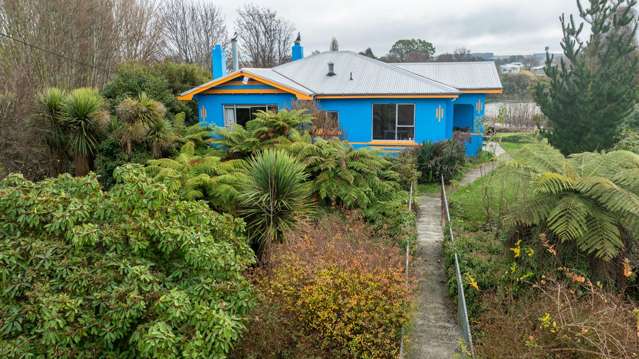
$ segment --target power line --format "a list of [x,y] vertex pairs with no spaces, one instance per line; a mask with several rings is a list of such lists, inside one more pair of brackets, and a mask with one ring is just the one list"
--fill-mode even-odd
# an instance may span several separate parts
[[32,44],[20,39],[11,36],[5,33],[0,32],[0,36],[1,36],[34,49],[39,50],[58,57],[85,67],[88,67],[93,69],[100,70],[108,74],[110,71],[105,68],[79,61],[48,49]]

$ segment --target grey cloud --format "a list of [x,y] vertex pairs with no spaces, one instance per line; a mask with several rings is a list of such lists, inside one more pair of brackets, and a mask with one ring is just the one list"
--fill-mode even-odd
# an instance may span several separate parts
[[[333,0],[311,1],[263,0],[255,3],[277,10],[279,14],[294,23],[297,30],[302,32],[304,45],[309,53],[314,50],[327,50],[332,35],[338,39],[341,48],[360,51],[370,46],[377,55],[384,55],[396,40],[403,38],[422,38],[434,43],[438,52],[449,52],[460,46],[476,51],[491,51],[504,54],[542,52],[547,44],[554,50],[558,50],[561,33],[558,17],[563,12],[576,12],[575,0],[550,0],[528,1],[500,0],[395,0],[389,1],[367,0]],[[236,7],[252,1],[218,0],[231,23],[234,19]]]

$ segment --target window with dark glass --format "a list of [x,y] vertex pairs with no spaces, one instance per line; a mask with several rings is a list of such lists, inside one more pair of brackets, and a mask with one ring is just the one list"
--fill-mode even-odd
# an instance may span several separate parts
[[414,125],[415,111],[414,104],[373,104],[373,140],[410,140],[414,139]]
[[247,122],[253,120],[259,111],[277,111],[277,106],[273,105],[224,105],[224,123],[225,127],[230,127],[236,124],[243,126],[245,126]]

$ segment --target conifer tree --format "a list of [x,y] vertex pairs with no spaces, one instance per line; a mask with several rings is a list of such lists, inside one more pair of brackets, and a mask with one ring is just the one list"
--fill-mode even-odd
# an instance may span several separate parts
[[[578,0],[579,15],[583,21],[577,24],[573,15],[560,17],[563,34],[561,44],[564,56],[558,65],[553,62],[553,57],[547,52],[545,72],[550,80],[541,83],[536,87],[535,98],[542,111],[549,118],[550,128],[545,133],[551,144],[565,154],[587,151],[608,149],[615,145],[623,121],[633,110],[636,99],[635,78],[637,71],[636,40],[637,20],[634,10],[637,0],[589,0],[589,8],[584,8]],[[582,39],[582,32],[586,22],[592,30],[587,42]]]

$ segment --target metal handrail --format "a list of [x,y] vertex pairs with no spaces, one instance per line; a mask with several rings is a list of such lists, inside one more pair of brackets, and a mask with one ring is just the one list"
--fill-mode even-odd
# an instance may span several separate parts
[[[406,284],[409,285],[409,254],[410,248],[409,246],[411,242],[407,241],[405,251],[405,266]],[[404,357],[404,330],[405,332],[404,326],[402,326],[400,336],[400,348],[399,357],[400,359]],[[414,187],[414,183],[411,183],[409,195],[408,208],[412,213],[412,208]]]
[[[465,342],[469,347],[472,357],[475,357],[474,347],[472,339],[472,335],[470,326],[466,301],[465,296],[458,255],[455,250],[454,257],[458,297],[458,321],[460,326],[461,326]],[[443,175],[441,177],[442,210],[445,211],[445,219],[448,225],[449,233],[451,242],[454,242],[454,237],[445,186]]]

